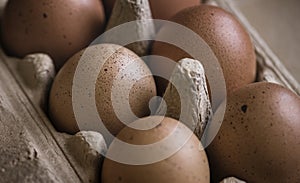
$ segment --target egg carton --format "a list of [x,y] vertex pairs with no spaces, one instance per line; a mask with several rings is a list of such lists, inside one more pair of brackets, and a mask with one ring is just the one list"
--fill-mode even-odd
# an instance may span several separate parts
[[[107,147],[102,135],[96,132],[86,131],[82,131],[74,135],[70,135],[56,131],[50,121],[47,115],[47,100],[50,86],[55,76],[55,71],[53,63],[49,56],[42,53],[38,53],[26,56],[24,59],[20,59],[9,57],[2,51],[0,51],[0,140],[1,147],[0,154],[0,182],[5,182],[9,181],[16,182],[20,180],[31,182],[99,182],[101,169],[102,154],[106,152]],[[233,13],[241,22],[249,32],[254,42],[257,59],[258,68],[257,81],[267,81],[282,84],[296,93],[300,96],[300,89],[299,84],[285,68],[281,62],[271,50],[243,15],[233,4],[230,0],[213,0],[208,3],[221,7]],[[139,8],[145,10],[144,4],[135,4],[135,10],[130,6],[118,4],[119,11],[126,15],[126,17],[118,16],[111,18],[108,27],[112,27],[126,21],[152,17],[148,12],[142,11],[135,13]],[[148,49],[149,42],[142,42],[134,45],[130,48],[140,55],[145,55]],[[202,101],[207,101],[205,111],[197,111],[203,115],[210,115],[209,108],[210,104],[207,95],[202,95]],[[153,35],[155,31],[155,27],[145,27],[141,25],[141,34]],[[234,178],[228,178],[221,182],[244,182]],[[203,86],[200,90],[205,92],[205,81],[202,81]],[[177,112],[172,112],[169,115],[171,116]],[[193,119],[195,122],[199,119]]]

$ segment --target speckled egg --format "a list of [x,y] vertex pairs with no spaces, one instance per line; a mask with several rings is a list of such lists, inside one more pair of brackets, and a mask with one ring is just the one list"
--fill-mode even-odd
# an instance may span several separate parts
[[[84,106],[82,96],[94,97],[92,102],[95,102],[99,116],[106,128],[115,136],[125,125],[124,122],[132,122],[138,117],[149,115],[149,100],[156,95],[156,90],[154,80],[148,67],[136,54],[124,47],[112,44],[98,44],[89,47],[77,53],[69,59],[59,72],[55,79],[51,89],[49,101],[49,113],[53,123],[57,130],[73,134],[79,130],[79,125],[75,119],[73,107],[74,100],[81,102],[84,109],[80,109],[79,113],[90,108],[90,105]],[[96,130],[95,125],[86,118],[85,124],[80,126],[80,130]],[[78,88],[82,95],[72,99],[74,85]],[[83,84],[91,82],[94,84],[95,91],[89,88],[84,88],[88,85]],[[126,110],[130,110],[135,116],[127,114]],[[78,68],[79,60],[82,65]],[[126,93],[126,86],[130,88]],[[93,73],[96,73],[96,77],[93,77]],[[94,83],[93,78],[97,78]],[[120,109],[120,106],[126,106]],[[74,80],[75,76],[76,71],[76,80]]]
[[16,0],[9,0],[4,10],[1,25],[1,37],[3,46],[9,55],[20,57],[23,57],[27,54],[40,52],[49,54],[54,61],[57,69],[61,67],[68,58],[88,45],[94,39],[101,34],[105,23],[105,17],[102,2],[98,0],[78,0],[74,1],[58,0],[28,0],[24,1]]
[[291,91],[279,85],[265,82],[261,82],[248,85],[237,90],[228,97],[227,107],[223,122],[217,135],[207,149],[208,156],[213,178],[217,181],[229,176],[234,176],[248,182],[300,182],[300,101],[300,97]]
[[[208,44],[216,56],[221,66],[222,67],[228,94],[236,89],[254,81],[256,76],[256,59],[253,45],[249,35],[245,29],[233,15],[218,7],[206,5],[200,5],[185,9],[176,14],[171,20],[188,28],[195,32],[198,35]],[[191,57],[189,55],[178,48],[174,46],[160,42],[154,42],[152,49],[152,54],[166,57],[171,59],[177,61],[185,57]],[[175,34],[177,30],[173,28],[168,28],[168,25],[164,25],[157,34],[157,38],[170,36]],[[154,60],[148,64],[151,70],[164,70],[167,72],[171,68],[161,68],[160,64]],[[163,93],[168,83],[157,78],[158,93]],[[198,44],[195,42],[188,42],[185,44],[189,45]],[[179,39],[181,35],[176,35],[173,39]]]
[[[126,127],[120,132],[110,146],[106,155],[108,157],[114,154],[121,152],[124,157],[129,159],[136,160],[140,158],[146,161],[141,164],[133,161],[128,164],[107,158],[104,161],[102,169],[102,183],[114,183],[121,182],[132,183],[136,182],[151,183],[209,183],[209,168],[206,154],[198,138],[193,134],[191,130],[182,123],[174,119],[160,116],[152,116],[140,119],[133,123],[140,124],[142,123],[147,124],[157,124],[154,128],[143,130]],[[128,147],[117,144],[116,138],[131,145],[136,145],[140,147],[144,146],[151,146],[150,150],[142,154],[137,151],[129,154],[122,152]],[[167,157],[157,161],[152,157],[159,158],[161,157],[159,152],[171,150],[173,146],[176,150]],[[167,144],[161,145],[156,144],[173,135],[172,140]],[[181,142],[185,142],[182,146],[178,146]]]

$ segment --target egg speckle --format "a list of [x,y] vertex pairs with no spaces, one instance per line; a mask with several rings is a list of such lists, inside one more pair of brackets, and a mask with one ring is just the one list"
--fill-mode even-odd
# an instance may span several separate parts
[[[250,36],[244,28],[233,15],[220,8],[207,5],[200,5],[185,9],[179,12],[173,17],[170,20],[187,27],[193,31],[205,41],[215,54],[222,68],[228,93],[230,93],[236,89],[254,81],[256,76],[256,59],[253,45]],[[172,45],[160,42],[154,42],[152,49],[152,54],[166,57],[176,61],[186,57],[192,57],[181,49]],[[157,35],[158,38],[166,36],[173,35],[176,30],[169,28],[167,24],[161,28]],[[156,78],[158,90],[159,94],[163,93],[167,85],[167,82],[160,79]],[[161,69],[167,71],[171,69],[167,68],[161,68],[159,64],[155,61],[149,62],[149,66],[153,71]],[[198,43],[192,42],[187,42],[186,45],[192,45]]]
[[230,176],[234,176],[249,182],[299,182],[300,156],[300,97],[282,86],[275,84],[264,82],[260,82],[245,86],[237,90],[228,96],[227,107],[223,122],[219,131],[212,143],[208,146],[207,151],[214,181],[219,181],[224,178]]
[[[142,117],[149,114],[149,100],[156,95],[155,83],[150,71],[144,62],[133,52],[121,46],[110,44],[98,44],[85,49],[72,56],[62,68],[57,75],[51,89],[49,101],[49,112],[53,123],[57,130],[70,133],[76,133],[79,129],[77,122],[74,115],[72,101],[72,91],[74,75],[80,59],[84,58],[88,64],[86,67],[80,67],[82,73],[87,73],[86,77],[82,78],[81,82],[90,82],[91,78],[97,67],[98,63],[104,63],[96,79],[95,88],[95,94],[96,106],[100,117],[106,128],[115,136],[125,125],[123,119],[119,119],[115,112],[119,112],[129,120],[135,121],[134,116],[123,114],[126,108],[120,108],[120,106],[124,106],[124,102],[128,102],[130,109],[137,117]],[[91,124],[87,121],[82,130],[94,130],[94,124]],[[93,97],[87,88],[81,88],[80,92],[88,93],[89,98]],[[124,93],[125,87],[133,85],[128,93]],[[115,99],[114,104],[112,103],[112,99]]]

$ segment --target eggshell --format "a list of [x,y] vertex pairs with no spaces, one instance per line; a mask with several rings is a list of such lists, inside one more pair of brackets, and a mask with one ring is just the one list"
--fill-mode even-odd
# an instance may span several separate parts
[[[104,63],[98,75],[95,86],[95,97],[97,109],[100,117],[107,129],[115,136],[125,125],[123,122],[124,119],[119,119],[116,115],[114,107],[113,109],[112,97],[113,85],[117,82],[121,83],[122,85],[116,85],[114,89],[120,97],[128,101],[132,111],[137,117],[142,117],[149,114],[149,100],[156,95],[156,90],[154,80],[148,67],[137,55],[128,49],[114,44],[99,44],[87,48],[79,52],[69,59],[59,72],[55,79],[51,89],[49,101],[49,112],[53,123],[57,130],[73,134],[79,131],[79,128],[74,116],[72,100],[72,89],[74,74],[83,53],[85,53],[84,57],[86,59],[87,66],[83,68],[90,77],[86,77],[80,82],[90,82],[88,78],[92,78],[92,69],[96,68],[99,62]],[[94,125],[96,124],[90,124],[88,120],[85,128],[80,130],[95,130]],[[132,87],[128,95],[121,91],[124,91],[123,85],[132,85]],[[130,116],[128,120],[133,120],[137,119]],[[123,101],[117,100],[115,104],[116,105]],[[83,87],[82,92],[92,92],[90,91],[86,91]],[[142,79],[138,79],[138,77],[142,77]],[[133,72],[135,74],[129,74]]]
[[[200,0],[149,0],[150,5],[153,17],[153,18],[158,19],[162,19],[167,20],[171,18],[174,15],[181,10],[188,7],[195,6],[200,4]],[[115,0],[103,0],[104,5],[105,7],[106,15],[109,17],[113,9],[114,3],[117,1]]]
[[[185,26],[193,31],[201,37],[210,47],[216,56],[223,70],[224,77],[226,82],[227,92],[230,93],[236,89],[254,81],[256,76],[256,59],[253,45],[249,35],[245,29],[233,15],[220,8],[207,5],[201,5],[188,8],[178,13],[170,20]],[[174,46],[160,42],[154,42],[152,49],[152,54],[166,57],[176,61],[186,57],[192,57],[180,49]],[[161,28],[156,37],[171,36],[176,30],[168,28],[168,25]],[[163,69],[167,72],[171,68],[161,68],[160,64],[154,61],[149,63],[149,67],[153,70]],[[163,93],[166,87],[166,83],[158,79],[158,93]],[[195,43],[185,43],[188,45],[198,44],[194,42]],[[179,37],[181,36],[177,34],[174,38]]]
[[[204,183],[209,182],[209,169],[206,154],[200,142],[194,134],[188,138],[186,142],[179,150],[169,157],[160,161],[142,165],[135,165],[125,164],[106,158],[102,168],[102,183],[128,182],[159,183]],[[117,138],[127,143],[134,145],[147,145],[157,143],[172,134],[176,134],[171,146],[176,146],[177,144],[186,133],[193,134],[185,125],[174,119],[160,116],[151,116],[146,118],[142,118],[134,123],[153,123],[160,122],[156,127],[146,130],[139,130],[128,127],[125,127],[117,136]],[[116,145],[114,140],[108,150],[107,155],[108,155],[116,152],[113,152],[119,148],[114,145]],[[134,157],[143,156],[149,158],[152,154],[129,154],[124,156]],[[153,148],[157,148],[161,146],[155,146]],[[160,147],[163,149],[166,147],[162,146]],[[158,150],[160,149],[154,149],[154,151]]]
[[24,1],[14,0],[9,0],[5,8],[2,20],[1,37],[3,45],[8,54],[19,57],[23,57],[27,54],[39,52],[46,53],[50,55],[54,61],[57,68],[60,68],[68,58],[85,47],[99,35],[100,35],[104,27],[105,17],[102,2],[98,0],[78,0],[74,1],[56,0],[28,0]]
[[227,107],[223,122],[217,135],[207,149],[208,156],[213,178],[218,181],[228,176],[235,176],[247,182],[300,182],[300,101],[300,97],[289,90],[279,85],[265,82],[261,82],[248,85],[237,90],[228,97]]

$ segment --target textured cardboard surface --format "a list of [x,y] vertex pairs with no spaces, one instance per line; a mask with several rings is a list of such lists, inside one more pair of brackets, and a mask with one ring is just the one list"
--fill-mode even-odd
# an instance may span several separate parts
[[[76,154],[72,155],[66,146],[72,137],[56,132],[46,115],[30,98],[29,90],[26,89],[18,78],[7,64],[7,57],[1,53],[0,56],[0,157],[0,182],[87,182],[91,181],[85,166],[80,165],[82,155]],[[237,1],[231,0],[219,0],[226,7],[232,10],[236,10],[233,5],[237,7],[241,7],[240,12],[249,20],[250,24],[246,23],[247,27],[254,38],[259,66],[261,79],[272,80],[283,84],[292,89],[299,94],[299,83],[294,82],[293,77],[281,67],[281,61],[276,58],[261,38],[264,38],[270,47],[288,68],[289,59],[283,58],[284,54],[292,58],[300,58],[296,56],[290,56],[295,53],[300,54],[300,50],[294,50],[300,48],[296,43],[300,44],[296,34],[298,32],[292,33],[281,33],[281,35],[291,36],[296,35],[292,41],[290,37],[286,43],[286,37],[276,36],[274,32],[269,35],[277,37],[269,42],[263,32],[270,33],[270,31],[263,22],[263,17],[271,16],[273,12],[265,11],[263,15],[255,15],[256,9],[264,10],[268,5],[261,6],[257,5],[258,0]],[[265,0],[266,3],[272,1],[270,6],[272,10],[281,12],[287,8],[280,8],[279,1]],[[295,27],[297,23],[289,23],[286,21],[281,24],[280,28],[285,27]],[[292,67],[296,70],[296,74],[300,73],[298,68],[297,59],[292,62]],[[236,4],[237,2],[244,3],[248,2],[257,3],[256,5]],[[2,7],[7,0],[0,0],[0,13]],[[277,17],[273,15],[276,20],[282,20],[283,17]],[[281,3],[288,3],[294,0],[281,1]],[[262,18],[259,22],[255,16]],[[94,171],[92,177],[98,175]],[[233,12],[238,16],[241,14],[236,14],[239,10]],[[299,78],[295,74],[291,71],[293,76]],[[89,172],[94,170],[91,166]],[[281,55],[282,50],[284,52],[282,57]],[[255,19],[254,23],[250,19]],[[287,31],[287,29],[282,29],[282,31]],[[242,22],[246,19],[241,18]],[[292,19],[290,16],[286,18]],[[273,25],[277,25],[275,21]],[[284,48],[280,47],[284,44]],[[299,4],[299,1],[294,1]]]
[[1,146],[0,151],[0,182],[18,182],[22,181],[27,182],[80,182],[78,177],[66,158],[47,127],[46,123],[28,99],[19,85],[5,64],[3,57],[1,57],[0,66],[0,142]]

